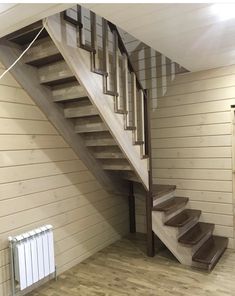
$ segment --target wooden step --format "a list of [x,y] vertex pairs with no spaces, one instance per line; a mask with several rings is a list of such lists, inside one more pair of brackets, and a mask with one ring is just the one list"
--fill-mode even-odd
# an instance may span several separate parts
[[132,168],[129,163],[125,160],[117,160],[119,161],[111,160],[106,160],[102,162],[102,168],[106,170],[117,171],[132,171]]
[[[94,154],[95,158],[100,159],[125,159],[125,157],[122,152],[118,149],[117,150],[117,151],[112,150],[108,151],[110,150],[97,151],[93,151],[93,156]],[[109,147],[112,148],[118,148],[116,147]]]
[[121,177],[125,180],[132,181],[132,182],[141,183],[141,182],[135,172],[123,172],[121,176],[119,177]]
[[[38,21],[14,32],[5,36],[6,39],[12,42],[16,43],[20,45],[24,45],[30,43],[34,38],[40,30],[42,27],[42,21]],[[38,39],[43,38],[44,38],[49,35],[48,34],[46,30],[44,29],[39,36]]]
[[78,123],[75,125],[75,129],[76,133],[90,133],[106,131],[108,130],[107,126],[102,122],[89,122],[85,121],[82,123],[83,122]]
[[193,266],[202,268],[209,271],[214,267],[226,249],[228,244],[228,238],[216,236],[211,236],[199,249],[194,255],[192,259],[193,259]]
[[74,100],[82,98],[87,97],[87,94],[85,90],[82,86],[77,83],[79,82],[75,82],[71,83],[66,83],[58,86],[54,86],[52,89],[52,93],[54,101],[57,102],[65,102],[70,100]]
[[98,133],[92,134],[93,135],[87,134],[85,137],[84,135],[85,145],[88,147],[107,146],[117,146],[116,142],[115,141],[111,136],[111,135],[104,132],[100,132],[102,133]]
[[180,213],[169,220],[165,222],[165,225],[175,227],[182,227],[191,222],[199,218],[201,214],[201,211],[199,210],[195,210],[188,209],[184,210]]
[[157,184],[153,184],[153,189],[152,187],[153,194],[153,198],[156,199],[161,197],[169,193],[174,191],[176,188],[176,186],[174,185],[165,185]]
[[190,246],[195,245],[206,236],[211,233],[211,235],[214,229],[214,224],[198,222],[195,226],[190,229],[183,235],[178,239],[179,242],[183,244],[190,245]]
[[185,206],[188,201],[188,198],[184,197],[174,197],[153,207],[153,211],[159,211],[164,212],[171,213]]
[[98,111],[96,107],[92,105],[88,105],[86,106],[81,106],[69,107],[64,109],[64,116],[67,118],[79,118],[83,117],[96,116],[98,115]]
[[36,41],[30,49],[25,53],[24,58],[24,62],[31,65],[39,67],[47,64],[57,62],[55,61],[63,60],[63,58],[56,46],[54,44],[50,37],[48,37],[43,39],[37,40]]
[[39,79],[41,84],[49,85],[50,86],[57,85],[63,83],[69,82],[76,81],[76,79],[73,74],[64,60],[63,61],[59,61],[45,66],[39,68],[38,71]]

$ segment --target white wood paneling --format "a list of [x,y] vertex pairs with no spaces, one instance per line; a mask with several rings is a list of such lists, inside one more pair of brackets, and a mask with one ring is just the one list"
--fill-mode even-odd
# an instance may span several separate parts
[[80,262],[105,246],[115,241],[128,232],[128,209],[127,200],[121,196],[117,196],[107,193],[96,180],[50,122],[26,93],[9,74],[6,79],[0,81],[0,222],[1,226],[0,233],[0,295],[10,295],[10,271],[8,247],[8,236],[16,235],[45,224],[50,224],[54,225],[56,262],[60,273]]
[[230,237],[230,248],[234,239],[233,210],[233,195],[232,150],[232,129],[231,106],[234,102],[234,84],[235,78],[233,65],[231,67],[178,75],[168,89],[165,97],[161,97],[158,102],[158,108],[152,113],[153,161],[153,172],[154,182],[162,184],[172,184],[177,186],[176,195],[185,196],[190,198],[188,207],[198,209],[202,211],[201,221],[215,223],[215,234]]

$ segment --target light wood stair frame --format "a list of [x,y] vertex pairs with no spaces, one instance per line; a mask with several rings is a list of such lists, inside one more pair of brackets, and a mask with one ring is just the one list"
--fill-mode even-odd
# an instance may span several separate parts
[[141,181],[148,191],[149,186],[148,165],[148,160],[141,157],[140,145],[133,145],[133,132],[129,130],[124,130],[124,121],[123,114],[115,113],[113,101],[113,96],[103,93],[103,80],[102,76],[92,72],[91,71],[90,53],[83,49],[77,47],[77,35],[76,28],[63,20],[59,14],[47,18],[44,22],[45,27],[56,46],[63,56],[70,69],[79,82],[85,89],[90,100],[97,109],[101,117],[107,126],[110,132],[120,148],[122,152],[129,161]]
[[[125,113],[115,110],[114,97],[103,93],[103,82],[100,75],[91,72],[90,53],[78,47],[77,40],[77,32],[71,24],[58,14],[45,20],[45,27],[38,39],[26,53],[23,59],[16,66],[12,72],[16,78],[28,92],[43,111],[57,128],[71,146],[104,187],[108,190],[127,194],[128,182],[113,172],[132,171],[147,190],[148,188],[148,159],[142,156],[141,146],[133,142],[133,130],[126,129],[124,117]],[[25,47],[30,42],[35,30],[41,27],[43,23],[39,22],[15,32],[7,36],[6,40],[2,40],[1,49],[3,62],[8,68],[15,57],[19,55],[21,46]],[[66,34],[58,35],[57,32],[63,32],[67,29]]]

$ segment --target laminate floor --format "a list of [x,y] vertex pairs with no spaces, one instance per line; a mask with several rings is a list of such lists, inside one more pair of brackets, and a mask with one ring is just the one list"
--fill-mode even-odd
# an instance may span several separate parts
[[219,296],[235,296],[235,251],[227,250],[213,271],[209,273],[192,269],[179,264],[168,251],[161,251],[153,258],[148,258],[145,254],[145,242],[143,236],[131,236],[117,242],[97,253],[88,259],[59,276],[57,282],[51,281],[28,295],[33,296],[116,296],[120,295],[147,296]]

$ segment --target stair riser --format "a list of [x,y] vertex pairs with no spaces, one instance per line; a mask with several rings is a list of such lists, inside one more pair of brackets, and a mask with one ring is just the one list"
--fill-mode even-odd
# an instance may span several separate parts
[[110,154],[106,153],[107,154],[103,153],[105,154],[94,153],[95,158],[98,159],[111,159],[109,160],[114,159],[125,159],[124,155],[120,153],[121,154],[109,153]]
[[78,110],[76,111],[70,110],[66,110],[65,108],[64,113],[65,117],[68,118],[80,118],[84,117],[97,116],[98,114],[99,113],[95,110],[87,111]]
[[42,40],[32,47],[27,51],[24,57],[24,61],[25,63],[37,66],[43,65],[59,60],[59,56],[61,59],[61,55],[60,53],[56,47],[50,39],[46,38],[47,39]]
[[182,202],[182,203],[176,206],[172,209],[169,210],[165,212],[165,214],[168,218],[170,215],[175,215],[175,213],[183,209],[185,209],[185,207],[187,203],[188,202]]
[[197,218],[195,218],[192,220],[184,226],[179,228],[178,237],[178,238],[184,234],[190,229],[195,226],[198,222],[199,219]]
[[155,206],[172,198],[173,196],[174,198],[175,191],[173,191],[169,193],[165,195],[164,195],[159,198],[154,199],[153,204],[153,206]]
[[196,253],[201,246],[212,236],[213,232],[214,231],[209,231],[211,232],[208,232],[206,236],[204,236],[194,247],[193,245],[192,252],[192,256]]
[[38,75],[40,82],[41,83],[50,85],[57,84],[62,81],[65,81],[76,80],[73,74],[65,62],[58,62],[47,66],[45,66],[38,69]]
[[164,218],[163,223],[164,223],[169,220],[175,216],[179,214],[185,209],[185,205],[182,207],[177,209],[173,212],[169,213],[164,213]]
[[55,102],[63,102],[72,101],[77,99],[81,99],[82,98],[87,97],[87,94],[85,90],[80,86],[77,87],[67,88],[64,89],[54,90],[52,92],[54,99]]
[[78,133],[89,133],[102,132],[107,131],[107,127],[101,124],[99,125],[87,125],[87,126],[85,125],[75,126],[75,132]]
[[91,147],[95,147],[110,146],[114,146],[116,145],[114,141],[115,140],[109,139],[111,140],[104,141],[100,140],[94,141],[85,141],[86,146]]
[[113,166],[115,167],[102,166],[104,170],[113,171],[130,171],[133,169],[131,167],[127,167],[123,166],[117,167]]

